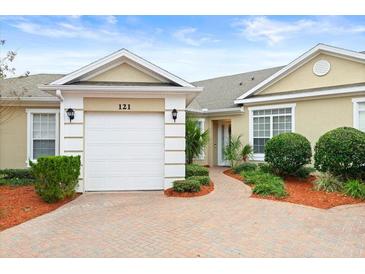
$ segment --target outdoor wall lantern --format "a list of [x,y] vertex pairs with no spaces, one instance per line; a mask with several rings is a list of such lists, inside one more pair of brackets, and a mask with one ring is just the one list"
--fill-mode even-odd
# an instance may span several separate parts
[[67,115],[70,120],[70,123],[74,118],[75,111],[71,108],[69,108],[69,110],[68,108],[66,112],[67,114]]
[[174,121],[175,123],[177,118],[177,113],[178,113],[176,109],[173,109],[172,112],[172,117]]

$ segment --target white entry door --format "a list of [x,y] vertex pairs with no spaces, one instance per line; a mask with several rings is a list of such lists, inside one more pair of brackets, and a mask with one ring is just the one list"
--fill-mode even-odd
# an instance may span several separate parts
[[221,166],[228,166],[229,162],[225,159],[224,154],[224,148],[228,145],[231,138],[231,123],[228,121],[219,121],[218,124],[218,165]]
[[163,189],[164,173],[164,117],[162,113],[101,113],[91,112],[85,114],[85,191],[92,191],[138,190],[154,190]]

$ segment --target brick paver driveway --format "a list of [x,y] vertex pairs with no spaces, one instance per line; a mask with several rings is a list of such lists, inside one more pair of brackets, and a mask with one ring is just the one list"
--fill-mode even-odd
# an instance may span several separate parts
[[187,199],[179,198],[167,198],[160,192],[108,193],[88,193],[55,211],[4,231],[0,233],[0,257],[6,257],[200,257],[365,257],[365,206],[339,207],[329,211],[279,202],[249,198],[250,192],[247,187],[235,180],[222,174],[222,169],[213,168],[210,173],[216,184],[216,190],[207,196]]

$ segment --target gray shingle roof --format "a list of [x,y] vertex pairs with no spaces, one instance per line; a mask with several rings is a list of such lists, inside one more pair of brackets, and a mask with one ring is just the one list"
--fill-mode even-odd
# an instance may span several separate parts
[[38,85],[43,84],[47,84],[55,80],[60,78],[65,75],[59,74],[37,74],[28,76],[9,78],[0,80],[0,97],[15,97],[13,96],[20,97],[54,97],[49,94],[38,89]]
[[193,82],[194,86],[204,87],[204,91],[199,94],[188,107],[189,109],[200,110],[205,107],[209,110],[235,107],[234,100],[256,85],[270,76],[282,68],[281,66],[272,68],[254,71],[233,75],[220,77],[201,81]]

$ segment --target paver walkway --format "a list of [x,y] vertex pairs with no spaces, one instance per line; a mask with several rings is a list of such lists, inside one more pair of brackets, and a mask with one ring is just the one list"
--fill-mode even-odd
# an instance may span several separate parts
[[55,211],[4,231],[0,233],[0,257],[365,257],[365,206],[361,205],[324,210],[286,203],[249,198],[250,192],[248,187],[222,173],[223,168],[210,168],[210,174],[217,187],[214,192],[206,196],[186,199],[182,198],[167,198],[160,192],[94,193],[88,193]]

